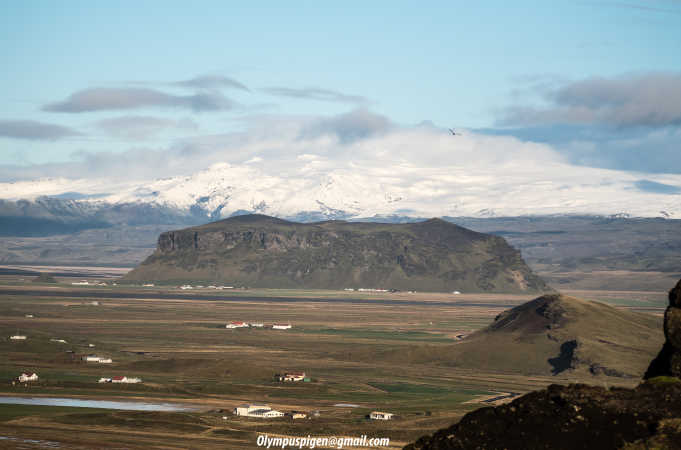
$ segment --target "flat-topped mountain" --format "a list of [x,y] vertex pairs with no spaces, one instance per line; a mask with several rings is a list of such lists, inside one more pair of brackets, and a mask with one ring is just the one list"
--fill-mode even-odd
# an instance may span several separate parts
[[520,253],[500,237],[475,232],[440,219],[431,219],[423,222],[399,224],[330,221],[315,223],[296,223],[261,215],[244,215],[160,235],[156,251],[123,279],[129,281],[186,282],[212,282],[270,288],[319,288],[323,289],[366,288],[430,291],[495,292],[533,292],[549,290],[546,284],[530,270],[521,257]]

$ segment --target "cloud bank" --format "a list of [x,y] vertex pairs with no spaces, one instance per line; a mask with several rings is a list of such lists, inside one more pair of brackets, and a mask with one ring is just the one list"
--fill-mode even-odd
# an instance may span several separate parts
[[249,92],[250,90],[246,85],[232,78],[224,76],[214,75],[202,75],[186,80],[176,82],[172,84],[177,86],[200,89],[210,89],[231,88]]
[[532,126],[549,124],[596,125],[608,125],[618,127],[642,126],[649,127],[681,126],[681,73],[650,73],[648,74],[609,78],[594,77],[547,89],[540,93],[542,100],[546,103],[546,107],[515,106],[508,108],[500,121],[500,125],[517,126]]
[[138,109],[151,107],[188,109],[196,112],[230,110],[237,105],[218,91],[207,91],[189,95],[174,95],[147,88],[91,88],[78,91],[72,94],[63,101],[48,104],[42,107],[43,112],[76,113]]
[[66,137],[77,136],[82,134],[71,128],[59,125],[29,120],[0,120],[0,137],[4,137],[28,140],[45,140],[52,141]]
[[253,117],[245,131],[202,136],[177,141],[168,148],[136,148],[120,153],[77,153],[72,163],[25,167],[0,167],[0,179],[14,178],[15,183],[0,183],[0,198],[34,195],[54,195],[74,191],[89,195],[107,195],[104,200],[116,202],[153,201],[187,209],[199,203],[208,210],[226,213],[241,209],[291,217],[302,211],[339,210],[358,217],[376,214],[397,214],[417,216],[475,216],[574,213],[657,215],[663,210],[681,217],[681,195],[675,189],[681,185],[681,175],[659,175],[583,167],[573,164],[550,145],[525,141],[511,136],[491,136],[468,130],[460,136],[452,136],[447,130],[429,126],[401,126],[380,115],[360,109],[342,115],[322,117]]
[[100,120],[95,124],[97,128],[114,137],[133,140],[134,139],[141,140],[149,138],[157,135],[165,130],[171,129],[186,130],[194,130],[198,129],[198,124],[190,118],[176,120],[146,116],[121,116],[118,117]]
[[271,95],[292,98],[310,100],[329,102],[334,102],[354,104],[362,104],[367,103],[367,99],[363,96],[351,95],[346,94],[333,90],[313,87],[301,88],[279,87],[268,87],[261,90]]
[[[567,81],[550,77],[543,77],[525,80],[529,85],[529,89],[521,89],[514,93],[518,103],[500,112],[497,128],[477,130],[485,133],[514,136],[520,139],[549,144],[573,163],[583,166],[654,173],[681,173],[681,153],[678,148],[681,137],[681,73],[660,72],[622,76],[611,78],[591,78],[575,81]],[[535,98],[540,99],[541,107],[534,103]]]

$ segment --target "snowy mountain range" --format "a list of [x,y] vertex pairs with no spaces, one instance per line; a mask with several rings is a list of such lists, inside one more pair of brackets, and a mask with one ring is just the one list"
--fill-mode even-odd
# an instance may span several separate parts
[[[154,180],[149,182],[62,178],[0,183],[0,199],[4,200],[0,213],[4,216],[33,216],[88,217],[117,222],[112,214],[147,214],[153,210],[175,223],[183,217],[194,223],[218,219],[249,212],[306,221],[329,219],[358,219],[395,216],[416,217],[488,217],[563,214],[583,214],[681,218],[681,195],[637,189],[638,177],[620,172],[614,177],[607,170],[584,168],[581,184],[530,178],[522,179],[522,169],[514,168],[512,186],[489,170],[471,174],[453,167],[421,168],[400,164],[366,170],[359,166],[323,171],[306,171],[304,166],[293,172],[276,174],[251,164],[236,165],[219,163],[191,175]],[[552,167],[551,173],[561,172],[559,167]],[[137,221],[145,222],[145,217],[137,217]],[[147,218],[162,221],[163,217]]]

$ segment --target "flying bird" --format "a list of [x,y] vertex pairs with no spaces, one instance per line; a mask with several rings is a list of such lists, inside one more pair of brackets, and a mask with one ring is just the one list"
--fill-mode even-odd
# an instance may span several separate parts
[[455,129],[449,128],[450,133],[455,136],[457,135],[461,135],[459,134],[458,134],[453,130]]

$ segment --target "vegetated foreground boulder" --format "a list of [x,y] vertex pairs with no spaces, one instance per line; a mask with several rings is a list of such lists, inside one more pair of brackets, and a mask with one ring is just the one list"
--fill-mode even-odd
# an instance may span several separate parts
[[669,305],[665,311],[664,330],[666,340],[661,351],[658,355],[651,363],[644,377],[646,379],[661,376],[672,376],[681,378],[681,279],[674,288],[669,292]]
[[681,327],[678,314],[681,310],[681,280],[669,294],[670,304],[665,315],[665,335],[667,340],[661,352],[651,364],[645,376],[646,381],[634,389],[597,387],[580,384],[566,386],[552,385],[545,389],[527,394],[506,405],[482,408],[467,414],[457,423],[430,436],[425,436],[404,448],[410,450],[433,449],[628,449],[681,449],[681,383],[679,365],[681,358]]

